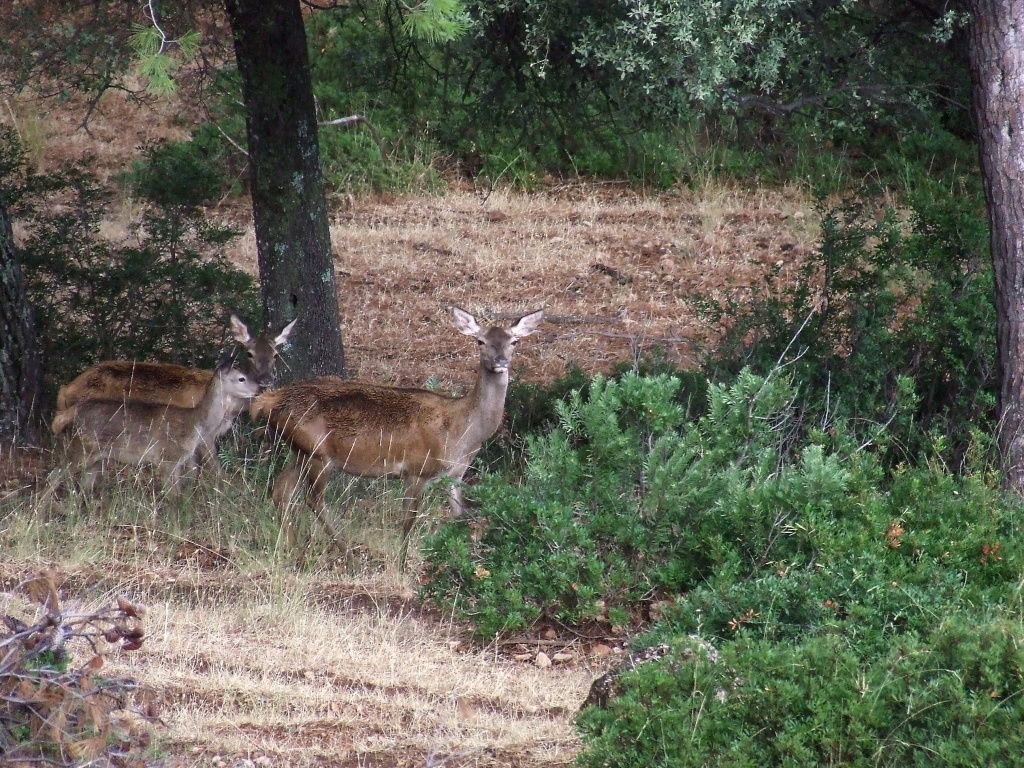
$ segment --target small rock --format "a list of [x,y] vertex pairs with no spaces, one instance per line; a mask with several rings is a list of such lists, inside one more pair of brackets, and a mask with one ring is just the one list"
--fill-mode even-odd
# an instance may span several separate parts
[[537,653],[534,662],[538,668],[544,669],[548,668],[553,664],[547,654],[542,651]]
[[557,663],[560,663],[573,660],[575,658],[574,654],[565,652],[559,652],[552,655],[552,660]]

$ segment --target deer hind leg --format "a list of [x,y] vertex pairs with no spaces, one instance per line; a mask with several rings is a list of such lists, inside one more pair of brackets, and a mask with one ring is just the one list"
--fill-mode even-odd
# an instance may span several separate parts
[[296,504],[295,497],[296,488],[305,481],[303,474],[305,460],[299,457],[295,457],[276,478],[272,487],[272,498],[274,502],[282,511],[282,527],[289,550],[295,548],[297,536],[293,518],[295,513],[294,508]]
[[419,503],[426,480],[419,477],[407,477],[405,481],[405,494],[403,500],[402,528],[399,555],[399,567],[401,571],[405,572],[410,532],[419,514]]
[[325,503],[327,484],[332,471],[331,460],[312,455],[307,462],[306,471],[308,487],[307,502],[315,514],[318,520],[327,531],[335,545],[341,546],[341,538],[331,519]]

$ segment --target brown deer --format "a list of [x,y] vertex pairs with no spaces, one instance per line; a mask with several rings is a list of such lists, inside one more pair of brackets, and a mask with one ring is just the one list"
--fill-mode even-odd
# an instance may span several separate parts
[[[58,391],[57,410],[51,424],[52,433],[59,435],[75,421],[77,408],[81,402],[95,400],[148,403],[161,406],[169,405],[181,408],[193,408],[200,402],[214,374],[213,370],[199,369],[171,364],[113,360],[96,363]],[[285,344],[296,320],[291,321],[273,340],[263,333],[253,338],[245,324],[236,315],[230,315],[232,337],[248,351],[247,359],[241,367],[248,377],[262,387],[271,385],[273,369],[280,347]],[[204,462],[215,454],[215,442],[231,427],[233,416],[216,430],[212,440],[199,444],[199,459]]]
[[260,385],[245,371],[235,366],[230,357],[222,360],[211,376],[199,402],[193,407],[140,402],[121,399],[91,399],[78,401],[70,422],[69,460],[74,472],[81,475],[80,483],[85,491],[92,491],[97,475],[97,464],[110,460],[128,464],[150,464],[156,468],[166,486],[176,490],[183,475],[196,467],[196,455],[201,444],[211,449],[217,432],[225,421],[229,424],[260,390]]
[[463,513],[460,480],[484,442],[496,432],[502,419],[509,376],[509,363],[517,340],[536,332],[543,318],[543,309],[526,315],[508,327],[481,328],[472,314],[454,306],[455,327],[462,333],[474,337],[480,346],[480,361],[477,379],[470,393],[458,399],[423,389],[393,387],[324,377],[297,382],[260,394],[249,407],[253,419],[264,419],[291,447],[297,455],[274,482],[272,493],[275,504],[285,509],[286,531],[290,545],[294,545],[294,534],[287,512],[298,484],[305,483],[310,487],[306,499],[333,536],[338,538],[322,507],[328,476],[335,468],[353,475],[369,477],[401,477],[405,484],[399,563],[404,568],[409,534],[417,515],[421,493],[427,480],[446,475],[453,480],[448,493],[453,514]]

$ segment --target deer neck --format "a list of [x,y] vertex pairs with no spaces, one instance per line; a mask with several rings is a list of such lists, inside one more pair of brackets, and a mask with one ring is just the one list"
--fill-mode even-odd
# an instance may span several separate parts
[[204,397],[197,406],[195,429],[201,440],[205,440],[205,436],[216,430],[223,420],[226,413],[230,408],[234,397],[227,392],[220,374],[215,374]]
[[473,388],[462,400],[465,423],[463,443],[470,445],[478,445],[493,435],[501,425],[509,379],[507,370],[497,373],[481,365]]

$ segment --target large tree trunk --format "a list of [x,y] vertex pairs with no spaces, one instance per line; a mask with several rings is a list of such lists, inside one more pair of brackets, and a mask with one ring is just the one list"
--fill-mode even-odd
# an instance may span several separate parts
[[0,192],[0,441],[34,445],[38,443],[37,424],[41,408],[42,376],[37,347],[33,311],[27,300],[20,268],[16,260],[12,229],[3,197]]
[[995,280],[999,375],[999,442],[1007,486],[1024,494],[1024,100],[1024,2],[1020,0],[970,0],[973,16],[970,34],[970,62],[974,88],[974,107],[979,136],[980,155],[991,229],[991,250]]
[[292,333],[286,377],[292,379],[344,372],[344,360],[323,180],[319,163],[318,136],[305,31],[299,0],[225,0],[225,7],[230,20],[246,110],[250,182],[265,321],[273,333],[295,318],[299,321]]

